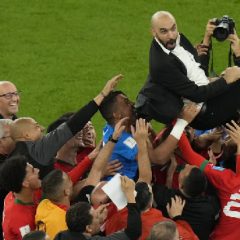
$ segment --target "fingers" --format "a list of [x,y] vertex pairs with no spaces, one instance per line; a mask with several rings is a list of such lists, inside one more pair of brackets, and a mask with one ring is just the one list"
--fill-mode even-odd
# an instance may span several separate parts
[[134,126],[131,125],[131,132],[134,137],[135,134],[135,130]]
[[123,79],[123,75],[121,74],[119,74],[115,76],[110,80],[111,86],[111,90],[113,90],[121,79]]
[[119,74],[115,76],[107,82],[101,93],[105,96],[107,96],[110,92],[114,90],[118,83],[123,77],[123,75],[121,74]]
[[108,163],[106,175],[114,175],[118,173],[120,169],[121,170],[123,167],[123,166],[121,162],[117,160],[114,160]]
[[120,119],[115,126],[115,130],[117,128],[119,128],[125,124],[123,123],[126,123],[129,118],[130,117],[125,117],[121,119]]

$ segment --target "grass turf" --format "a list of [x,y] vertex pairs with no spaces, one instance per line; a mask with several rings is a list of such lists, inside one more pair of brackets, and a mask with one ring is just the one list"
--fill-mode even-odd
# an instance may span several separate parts
[[[173,13],[177,21],[179,30],[184,33],[194,43],[200,42],[203,36],[206,23],[208,19],[226,14],[235,19],[237,30],[240,23],[239,8],[240,0],[218,1],[203,0],[199,1],[181,0],[139,0],[135,1],[125,0],[33,0],[0,0],[0,79],[13,81],[23,92],[21,99],[21,110],[18,116],[31,116],[45,126],[65,112],[74,111],[94,97],[101,89],[107,79],[118,73],[124,74],[125,78],[118,86],[133,100],[146,79],[148,71],[148,54],[151,38],[149,24],[151,15],[158,10],[167,10]],[[214,59],[215,67],[218,73],[227,66],[228,42],[218,43],[214,40]],[[105,120],[98,114],[92,119],[99,135]]]

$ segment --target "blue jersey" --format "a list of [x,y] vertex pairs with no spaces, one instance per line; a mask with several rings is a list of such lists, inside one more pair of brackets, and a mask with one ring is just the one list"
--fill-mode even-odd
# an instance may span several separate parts
[[[123,168],[119,170],[120,175],[125,175],[132,179],[135,177],[137,172],[138,166],[136,159],[138,151],[137,144],[130,133],[124,131],[118,140],[113,150],[110,160],[118,160],[122,163],[123,167]],[[107,124],[104,128],[103,133],[103,143],[105,144],[108,142],[109,138],[113,133],[114,129],[111,125]],[[111,180],[111,177],[108,177],[107,180]]]

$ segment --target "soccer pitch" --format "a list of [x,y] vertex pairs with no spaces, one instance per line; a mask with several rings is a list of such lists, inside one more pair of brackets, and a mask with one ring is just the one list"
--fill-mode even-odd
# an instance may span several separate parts
[[[203,0],[199,1],[181,0],[100,0],[11,0],[0,0],[0,7],[0,79],[13,81],[22,92],[19,116],[31,116],[41,124],[45,126],[65,112],[76,111],[95,96],[101,89],[107,80],[116,74],[121,73],[125,76],[118,88],[125,92],[131,100],[135,100],[136,95],[146,79],[148,71],[148,53],[151,40],[150,27],[150,19],[152,14],[159,10],[168,10],[175,16],[178,24],[179,31],[184,33],[194,44],[201,41],[208,18],[221,17],[226,14],[235,20],[237,31],[240,23],[239,11],[240,7],[240,0],[218,1]],[[219,74],[227,66],[229,42],[218,43],[214,39],[214,62],[215,68]],[[98,113],[93,119],[99,138],[104,121]]]

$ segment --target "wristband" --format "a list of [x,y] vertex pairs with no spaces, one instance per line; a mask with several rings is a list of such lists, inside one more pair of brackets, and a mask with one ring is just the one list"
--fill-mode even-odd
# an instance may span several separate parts
[[113,139],[112,135],[110,135],[109,140],[110,141],[114,143],[117,143],[118,141],[118,139]]
[[183,132],[185,128],[188,124],[188,122],[186,120],[178,118],[170,134],[171,135],[177,139],[178,140],[180,139]]

